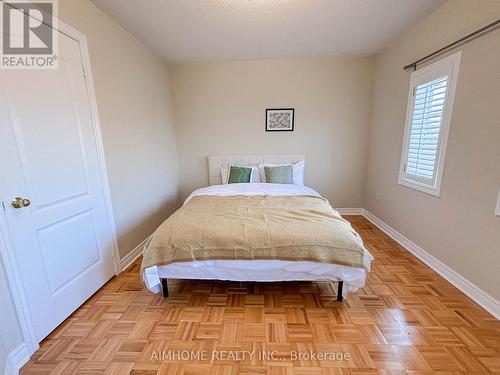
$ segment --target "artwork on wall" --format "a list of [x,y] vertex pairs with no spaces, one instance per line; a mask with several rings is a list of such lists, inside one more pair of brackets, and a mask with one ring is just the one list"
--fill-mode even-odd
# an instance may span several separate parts
[[277,108],[275,109],[266,109],[266,131],[294,131],[294,108]]

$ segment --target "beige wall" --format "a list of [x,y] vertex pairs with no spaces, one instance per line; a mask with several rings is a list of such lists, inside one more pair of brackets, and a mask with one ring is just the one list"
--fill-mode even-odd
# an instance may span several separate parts
[[500,29],[471,42],[461,48],[463,52],[452,118],[442,185],[441,197],[437,198],[397,184],[409,81],[409,73],[403,72],[402,66],[500,17],[500,2],[488,0],[454,0],[448,2],[412,29],[397,39],[376,59],[375,78],[372,107],[372,120],[370,130],[370,149],[368,159],[365,204],[370,211],[460,274],[496,298],[500,299],[500,278],[498,270],[500,263],[500,217],[493,215],[500,181]]
[[[305,183],[318,190],[338,207],[362,207],[364,167],[366,157],[367,133],[370,111],[372,72],[372,59],[368,57],[344,58],[290,59],[188,64],[173,65],[171,69],[173,86],[176,129],[179,151],[180,186],[183,199],[194,189],[208,184],[207,155],[217,154],[304,153],[306,157]],[[265,132],[265,108],[295,107],[295,132]]]
[[86,0],[65,0],[59,2],[59,14],[61,19],[87,36],[104,146],[121,257],[125,256],[152,232],[178,205],[177,192],[178,186],[176,141],[170,101],[170,83],[167,69],[164,62],[96,7]]

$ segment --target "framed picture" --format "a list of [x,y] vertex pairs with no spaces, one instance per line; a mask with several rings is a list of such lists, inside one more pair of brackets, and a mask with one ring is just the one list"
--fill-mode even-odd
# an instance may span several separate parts
[[294,108],[276,108],[274,109],[266,109],[266,131],[294,131]]

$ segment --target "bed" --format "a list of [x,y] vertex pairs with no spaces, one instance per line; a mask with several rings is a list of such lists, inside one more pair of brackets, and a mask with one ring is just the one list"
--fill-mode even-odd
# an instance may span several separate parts
[[141,272],[142,281],[152,293],[163,291],[163,296],[168,297],[168,279],[222,280],[266,282],[285,281],[327,281],[338,282],[337,300],[341,300],[364,285],[373,258],[363,245],[363,241],[348,222],[342,218],[321,195],[310,187],[292,184],[247,183],[221,184],[220,169],[226,165],[256,165],[263,162],[293,163],[303,155],[278,155],[273,158],[263,156],[209,157],[209,176],[210,186],[195,190],[186,200],[181,208],[165,221],[155,232],[145,246]]

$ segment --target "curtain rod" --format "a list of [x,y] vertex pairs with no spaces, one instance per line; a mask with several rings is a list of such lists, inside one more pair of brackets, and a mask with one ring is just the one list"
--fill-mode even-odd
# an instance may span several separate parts
[[456,46],[464,44],[469,41],[482,35],[499,27],[500,25],[500,19],[497,20],[469,34],[437,50],[414,62],[403,67],[405,71],[411,68],[414,70],[416,70],[418,64],[443,53]]

